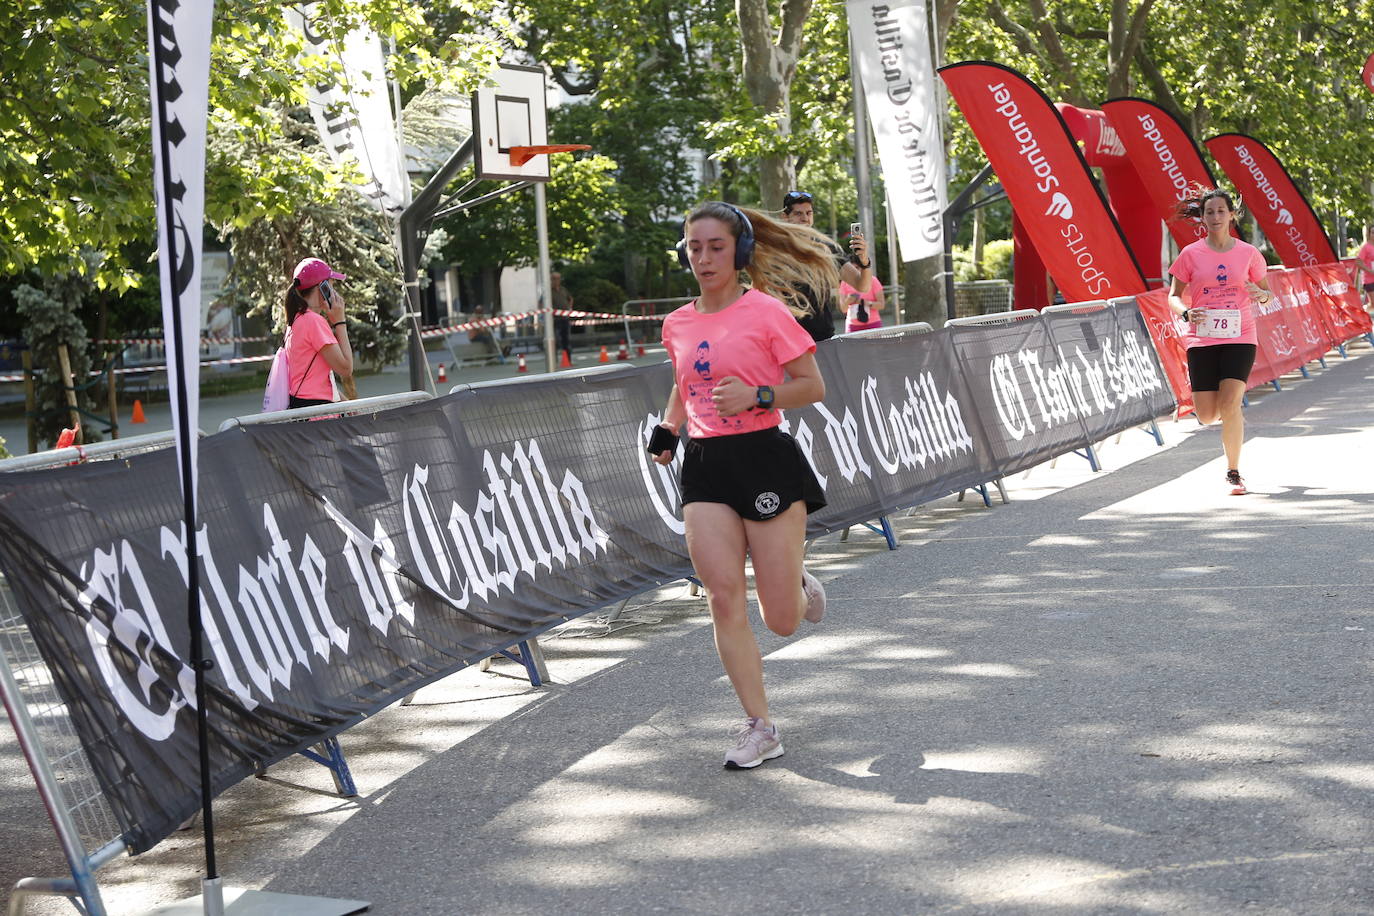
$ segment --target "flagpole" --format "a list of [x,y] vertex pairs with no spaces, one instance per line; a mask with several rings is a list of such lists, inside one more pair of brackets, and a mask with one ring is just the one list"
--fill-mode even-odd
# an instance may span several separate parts
[[182,333],[182,317],[180,291],[178,287],[179,265],[172,230],[177,224],[174,202],[176,198],[170,173],[171,151],[167,129],[169,122],[166,99],[159,83],[167,65],[164,42],[159,40],[156,0],[151,0],[149,9],[155,77],[152,88],[155,99],[160,163],[161,205],[163,212],[160,252],[166,266],[161,275],[167,287],[163,295],[170,295],[172,328],[164,328],[164,340],[169,336],[173,344],[166,349],[173,356],[177,402],[175,422],[186,533],[187,576],[187,607],[191,665],[194,674],[199,768],[206,875],[202,882],[204,912],[210,916],[221,916],[224,911],[222,886],[216,865],[205,676],[209,665],[204,656],[203,627],[199,597],[199,560],[192,439],[196,431],[190,428],[186,379],[186,355]]

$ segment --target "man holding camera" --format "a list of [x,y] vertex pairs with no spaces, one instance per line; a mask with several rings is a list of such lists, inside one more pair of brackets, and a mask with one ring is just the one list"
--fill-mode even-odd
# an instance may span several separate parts
[[[852,223],[849,243],[850,252],[847,256],[838,244],[828,242],[838,265],[842,281],[857,290],[869,290],[873,280],[872,266],[861,224]],[[811,314],[797,320],[815,341],[832,338],[835,333],[834,305],[835,290],[827,290],[819,292],[807,288],[799,290],[811,305]],[[790,223],[812,227],[815,219],[813,194],[794,190],[787,193],[783,201],[783,218]]]

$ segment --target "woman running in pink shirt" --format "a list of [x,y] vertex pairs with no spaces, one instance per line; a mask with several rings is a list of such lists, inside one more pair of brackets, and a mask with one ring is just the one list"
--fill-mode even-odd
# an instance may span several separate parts
[[[663,323],[663,339],[673,366],[675,382],[664,417],[648,446],[657,463],[668,465],[677,453],[677,430],[687,424],[681,480],[686,541],[696,574],[707,591],[718,653],[746,716],[724,761],[726,768],[750,768],[784,753],[778,730],[771,718],[764,686],[762,656],[748,617],[745,560],[751,560],[762,618],[770,630],[784,636],[794,633],[803,618],[819,623],[825,608],[825,589],[802,567],[807,513],[825,505],[823,493],[806,457],[792,438],[780,430],[780,410],[820,402],[826,391],[814,354],[815,342],[793,317],[808,307],[796,289],[834,290],[839,280],[835,264],[817,233],[723,203],[711,201],[688,215],[678,257],[696,274],[700,297],[670,314]],[[740,271],[747,272],[753,288],[741,285]]]
[[1178,218],[1201,219],[1208,235],[1186,246],[1170,268],[1171,284],[1167,303],[1189,326],[1184,335],[1195,413],[1200,422],[1209,426],[1220,418],[1222,443],[1228,466],[1226,481],[1231,495],[1244,495],[1247,491],[1238,467],[1244,436],[1244,421],[1241,404],[1256,354],[1257,328],[1253,303],[1266,304],[1274,297],[1268,288],[1264,260],[1257,249],[1231,234],[1235,213],[1231,197],[1223,190],[1213,189],[1179,202]]

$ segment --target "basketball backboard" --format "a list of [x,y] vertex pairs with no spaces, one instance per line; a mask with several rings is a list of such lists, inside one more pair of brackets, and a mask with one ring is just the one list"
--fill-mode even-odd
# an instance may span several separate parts
[[509,154],[512,147],[543,146],[547,144],[547,107],[544,69],[537,67],[503,64],[492,75],[496,85],[482,88],[473,93],[472,111],[475,145],[474,152],[475,178],[482,179],[517,181],[548,181],[550,173],[549,156],[536,155],[517,166]]

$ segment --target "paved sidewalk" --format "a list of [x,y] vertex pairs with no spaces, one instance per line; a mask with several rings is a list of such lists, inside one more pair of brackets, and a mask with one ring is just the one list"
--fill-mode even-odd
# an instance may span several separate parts
[[[544,642],[554,685],[533,691],[506,662],[485,674],[470,668],[420,692],[413,707],[389,709],[343,737],[363,797],[351,801],[281,785],[330,786],[321,768],[295,760],[229,791],[216,806],[225,884],[373,900],[373,914],[540,913],[1374,913],[1374,651],[1374,476],[1374,361],[1365,345],[1277,391],[1253,392],[1244,465],[1252,496],[1226,496],[1217,430],[1164,422],[1165,449],[1134,430],[1102,446],[1103,473],[1070,455],[1008,481],[1010,505],[947,498],[892,519],[903,543],[896,552],[862,529],[814,543],[809,562],[830,590],[826,621],[789,639],[761,635],[772,701],[788,753],[750,772],[720,768],[737,707],[714,654],[704,602],[676,586],[638,599],[620,620],[581,620]],[[0,882],[62,868],[6,729],[0,729]],[[100,873],[113,913],[131,912],[198,891],[199,833],[189,832]],[[69,912],[46,903],[32,912]]]

